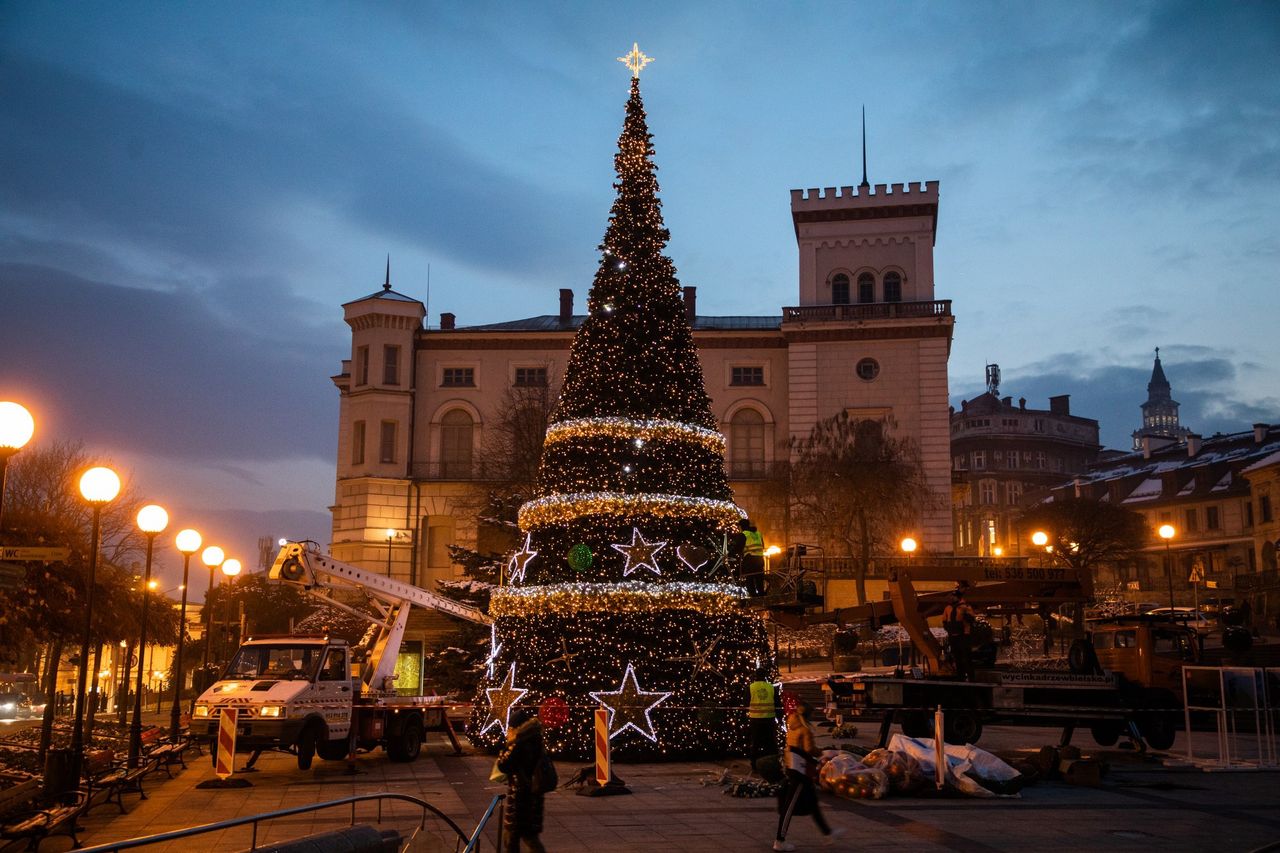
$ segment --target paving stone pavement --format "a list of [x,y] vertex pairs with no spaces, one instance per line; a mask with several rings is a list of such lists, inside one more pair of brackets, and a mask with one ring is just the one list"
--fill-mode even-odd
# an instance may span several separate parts
[[[1173,768],[1117,750],[1098,751],[1113,767],[1103,787],[1090,789],[1050,781],[1025,789],[1020,798],[984,800],[924,797],[848,802],[823,795],[823,807],[830,821],[849,830],[835,847],[844,850],[978,851],[1187,850],[1248,851],[1280,840],[1280,774],[1273,772],[1206,772],[1189,768]],[[379,752],[358,757],[356,775],[349,775],[347,762],[317,762],[311,771],[299,772],[291,755],[265,754],[258,763],[259,772],[244,775],[253,787],[223,790],[198,789],[197,783],[214,777],[208,756],[191,758],[188,769],[171,780],[153,776],[145,802],[126,794],[127,814],[119,815],[113,806],[96,809],[86,820],[85,843],[97,844],[380,790],[425,798],[469,833],[501,786],[487,780],[493,758],[478,753],[456,756],[434,739],[418,760],[410,764],[391,763]],[[765,851],[772,841],[776,820],[775,801],[731,798],[703,780],[725,769],[745,773],[744,762],[702,762],[616,766],[633,796],[589,798],[561,790],[548,797],[543,840],[549,850],[620,851]],[[275,820],[259,829],[258,842],[286,839],[347,825],[352,815],[347,808]],[[250,848],[250,831],[242,828],[146,848],[155,851],[236,851]],[[1057,739],[1054,731],[990,728],[982,742],[989,749],[1030,749]],[[434,818],[412,847],[417,851],[454,850],[454,839],[440,820]],[[789,837],[799,849],[824,848],[811,820],[797,819]],[[386,806],[383,825],[408,829],[417,822],[417,812],[405,806]],[[66,850],[70,843],[60,838],[45,842],[45,852]],[[357,820],[373,822],[375,806],[360,806]],[[577,770],[578,764],[559,763],[562,782]]]

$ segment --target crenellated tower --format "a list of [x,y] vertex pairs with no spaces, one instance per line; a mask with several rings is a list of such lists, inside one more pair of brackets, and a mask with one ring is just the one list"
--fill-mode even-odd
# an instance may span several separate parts
[[853,416],[889,422],[897,435],[915,441],[935,505],[921,510],[918,534],[928,552],[943,553],[951,551],[949,419],[947,367],[954,323],[950,301],[935,299],[933,251],[936,235],[939,194],[938,181],[870,185],[791,191],[791,209],[799,256],[799,306],[785,308],[782,329],[788,344],[790,401],[789,432],[793,438],[804,438],[817,422],[846,410]]

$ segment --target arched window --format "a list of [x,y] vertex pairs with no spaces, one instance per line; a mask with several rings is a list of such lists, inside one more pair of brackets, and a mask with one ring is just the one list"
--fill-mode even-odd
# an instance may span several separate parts
[[765,473],[765,419],[756,409],[744,408],[733,414],[730,423],[730,452],[731,476],[736,479],[746,479],[763,477]]
[[858,302],[862,304],[866,304],[874,302],[874,295],[875,285],[874,276],[868,272],[864,272],[858,276]]
[[441,419],[440,472],[441,478],[464,479],[470,478],[473,460],[473,440],[474,422],[470,414],[462,409],[454,409],[447,412]]
[[850,300],[850,281],[847,275],[840,273],[832,277],[831,282],[831,302],[838,305],[849,304]]
[[902,302],[902,294],[901,277],[899,273],[891,271],[884,274],[884,302]]

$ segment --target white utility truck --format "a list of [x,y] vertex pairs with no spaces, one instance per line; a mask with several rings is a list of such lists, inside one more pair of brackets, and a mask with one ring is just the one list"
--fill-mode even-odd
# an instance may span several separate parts
[[[396,661],[412,605],[434,609],[474,622],[490,625],[491,619],[479,610],[409,584],[328,557],[300,542],[283,545],[268,576],[300,587],[310,595],[324,599],[326,604],[369,620],[374,626],[366,643],[354,650],[343,640],[321,636],[286,635],[248,637],[218,680],[195,701],[192,730],[203,738],[215,739],[222,710],[237,709],[237,750],[295,750],[300,770],[309,768],[317,754],[324,760],[343,760],[355,750],[382,746],[393,761],[412,761],[419,755],[426,731],[445,733],[457,751],[461,751],[448,719],[444,696],[400,695],[394,687]],[[366,594],[379,612],[375,618],[334,597],[336,592],[355,590]]]

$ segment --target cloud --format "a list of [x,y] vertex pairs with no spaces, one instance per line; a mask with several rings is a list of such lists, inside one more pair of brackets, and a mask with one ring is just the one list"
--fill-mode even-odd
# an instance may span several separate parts
[[331,456],[337,399],[324,368],[343,352],[339,334],[324,339],[293,323],[290,315],[269,315],[257,328],[247,328],[226,317],[224,311],[188,291],[162,292],[91,281],[48,267],[0,263],[0,279],[8,316],[27,320],[6,325],[0,369],[0,380],[10,386],[35,385],[75,438],[88,434],[110,446],[173,458],[245,460]]
[[91,244],[124,247],[198,264],[256,268],[284,263],[307,249],[289,234],[287,217],[292,209],[316,204],[332,209],[347,228],[375,231],[473,268],[526,278],[530,272],[550,272],[566,260],[565,249],[587,223],[578,212],[590,206],[561,188],[538,185],[512,171],[483,162],[449,132],[395,108],[351,80],[344,91],[262,88],[251,110],[210,109],[204,101],[151,97],[11,51],[3,63],[6,96],[0,101],[0,158],[24,168],[3,170],[0,179],[11,217],[21,217],[32,232],[63,233],[71,227]]

